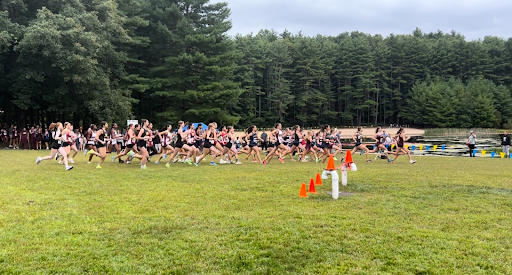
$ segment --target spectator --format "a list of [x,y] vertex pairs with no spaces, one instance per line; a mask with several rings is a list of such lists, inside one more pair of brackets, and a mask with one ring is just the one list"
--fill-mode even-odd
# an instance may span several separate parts
[[476,141],[476,136],[474,132],[475,131],[470,131],[470,135],[466,143],[468,145],[469,149],[470,158],[471,157],[473,157],[473,150],[475,149]]
[[23,150],[29,149],[29,132],[25,129],[27,128],[23,128],[23,130],[21,134],[21,145]]
[[268,145],[267,141],[268,137],[267,133],[264,131],[266,130],[264,130],[260,137],[261,137],[262,141],[261,143],[262,145],[262,150],[268,150]]
[[45,129],[43,140],[44,140],[46,148],[46,150],[49,150],[50,149],[49,145],[50,139],[50,134],[48,130],[49,129]]
[[36,150],[41,150],[42,148],[42,128],[40,128],[39,125],[36,129]]
[[501,146],[502,144],[503,153],[505,153],[505,158],[510,158],[509,147],[510,149],[511,142],[510,137],[507,132],[508,131],[505,131],[503,136]]

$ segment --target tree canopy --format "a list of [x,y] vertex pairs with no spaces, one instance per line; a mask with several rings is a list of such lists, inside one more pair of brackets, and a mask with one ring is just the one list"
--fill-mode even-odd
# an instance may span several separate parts
[[262,30],[255,34],[228,36],[227,31],[231,28],[230,11],[226,3],[211,3],[207,0],[24,0],[8,1],[0,1],[0,102],[4,121],[16,121],[21,125],[64,120],[83,126],[101,120],[122,122],[132,118],[146,118],[158,125],[184,120],[212,122],[243,128],[253,123],[262,127],[281,122],[287,125],[317,126],[321,124],[346,125],[408,124],[429,127],[512,127],[512,38],[506,39],[490,36],[474,41],[467,41],[460,33],[425,33],[417,28],[410,34],[371,35],[355,31],[333,36],[309,37],[288,32],[278,33],[272,30]]

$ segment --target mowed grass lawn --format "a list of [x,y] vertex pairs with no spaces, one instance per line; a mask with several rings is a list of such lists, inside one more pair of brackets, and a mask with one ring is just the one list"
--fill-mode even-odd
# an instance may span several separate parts
[[406,157],[400,157],[393,166],[381,159],[368,165],[358,153],[354,158],[359,170],[349,173],[349,186],[339,188],[344,192],[353,192],[357,195],[334,200],[326,194],[331,190],[330,178],[317,188],[318,194],[305,199],[298,196],[301,184],[323,170],[324,165],[312,163],[273,162],[265,167],[248,161],[239,166],[227,165],[212,167],[205,162],[199,167],[175,164],[169,169],[151,164],[143,172],[136,164],[128,165],[107,162],[100,171],[95,168],[95,164],[87,165],[83,156],[78,154],[74,170],[66,172],[56,161],[46,161],[37,166],[34,159],[43,152],[1,150],[0,158],[0,274],[140,274],[144,273],[179,274],[203,273],[214,274],[281,274],[285,273],[334,274],[512,274],[512,159],[417,157],[418,163],[411,166]]

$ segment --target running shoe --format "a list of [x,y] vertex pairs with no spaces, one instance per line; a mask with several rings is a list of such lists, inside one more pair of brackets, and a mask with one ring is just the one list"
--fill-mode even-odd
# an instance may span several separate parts
[[316,163],[318,163],[322,160],[320,158],[316,158]]
[[60,154],[61,153],[56,153],[55,157],[53,158],[56,160],[59,158]]
[[361,155],[365,152],[361,150],[360,152],[360,156]]
[[87,155],[91,154],[95,152],[92,148],[91,151],[90,149],[87,153]]
[[339,160],[335,157],[332,158],[336,161],[337,161]]
[[173,163],[179,162],[177,161],[180,159],[175,158],[173,161]]
[[188,158],[184,163],[191,165],[192,165],[192,163]]
[[219,163],[222,164],[226,164],[227,162],[222,158],[220,158]]
[[73,166],[67,166],[66,169],[66,171],[73,169]]
[[416,160],[411,160],[410,163],[412,164],[416,163]]
[[120,159],[119,158],[119,163],[124,163],[124,161]]
[[146,165],[142,165],[141,168],[142,169],[146,169]]
[[88,163],[87,161],[87,164],[91,164],[90,160]]
[[111,162],[114,162],[116,158],[117,157],[113,156],[111,158]]
[[199,166],[200,164],[196,162],[194,162],[194,163],[195,166]]
[[394,160],[392,159],[388,159],[388,162],[392,162]]
[[68,161],[73,164],[74,164],[74,162],[73,158],[69,158]]
[[131,162],[130,161],[126,161],[125,164],[130,164]]
[[257,162],[257,160],[255,159],[253,159],[252,162]]
[[99,164],[98,166],[97,164],[96,169],[102,169],[102,168]]
[[262,162],[262,165],[266,165],[267,163],[264,159]]
[[304,159],[300,162],[308,162],[308,160],[306,159]]
[[58,164],[63,164],[62,160],[59,160]]
[[167,159],[167,155],[165,154],[162,155],[162,156],[165,161]]
[[242,163],[238,161],[233,164],[237,165],[241,165]]
[[370,160],[365,161],[368,163],[369,163],[373,162]]
[[170,168],[170,164],[168,163],[166,163],[165,167],[168,168]]
[[161,163],[158,161],[156,161],[155,164],[158,165]]
[[41,157],[39,157],[36,159],[36,163],[37,165],[41,163],[42,160]]
[[211,163],[210,161],[210,165],[214,166],[218,166],[217,165],[216,163],[212,161]]

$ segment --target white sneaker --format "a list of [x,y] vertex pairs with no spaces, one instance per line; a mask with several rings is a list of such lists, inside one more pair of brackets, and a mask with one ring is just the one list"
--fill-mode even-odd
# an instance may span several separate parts
[[416,160],[411,160],[410,163],[412,164],[416,163]]
[[58,163],[60,164],[64,164],[63,163],[60,159]]
[[239,161],[238,160],[235,164],[238,165],[240,165],[243,164]]
[[146,169],[146,165],[141,165],[141,169]]
[[224,164],[229,163],[227,162],[223,159],[221,158],[219,162],[220,164]]
[[156,161],[155,164],[158,165],[161,163],[158,161]]
[[72,164],[74,164],[74,162],[73,158],[69,158],[68,161]]
[[42,160],[41,157],[39,157],[36,159],[36,163],[37,165],[41,163]]
[[66,171],[73,169],[73,166],[67,166],[66,169]]

